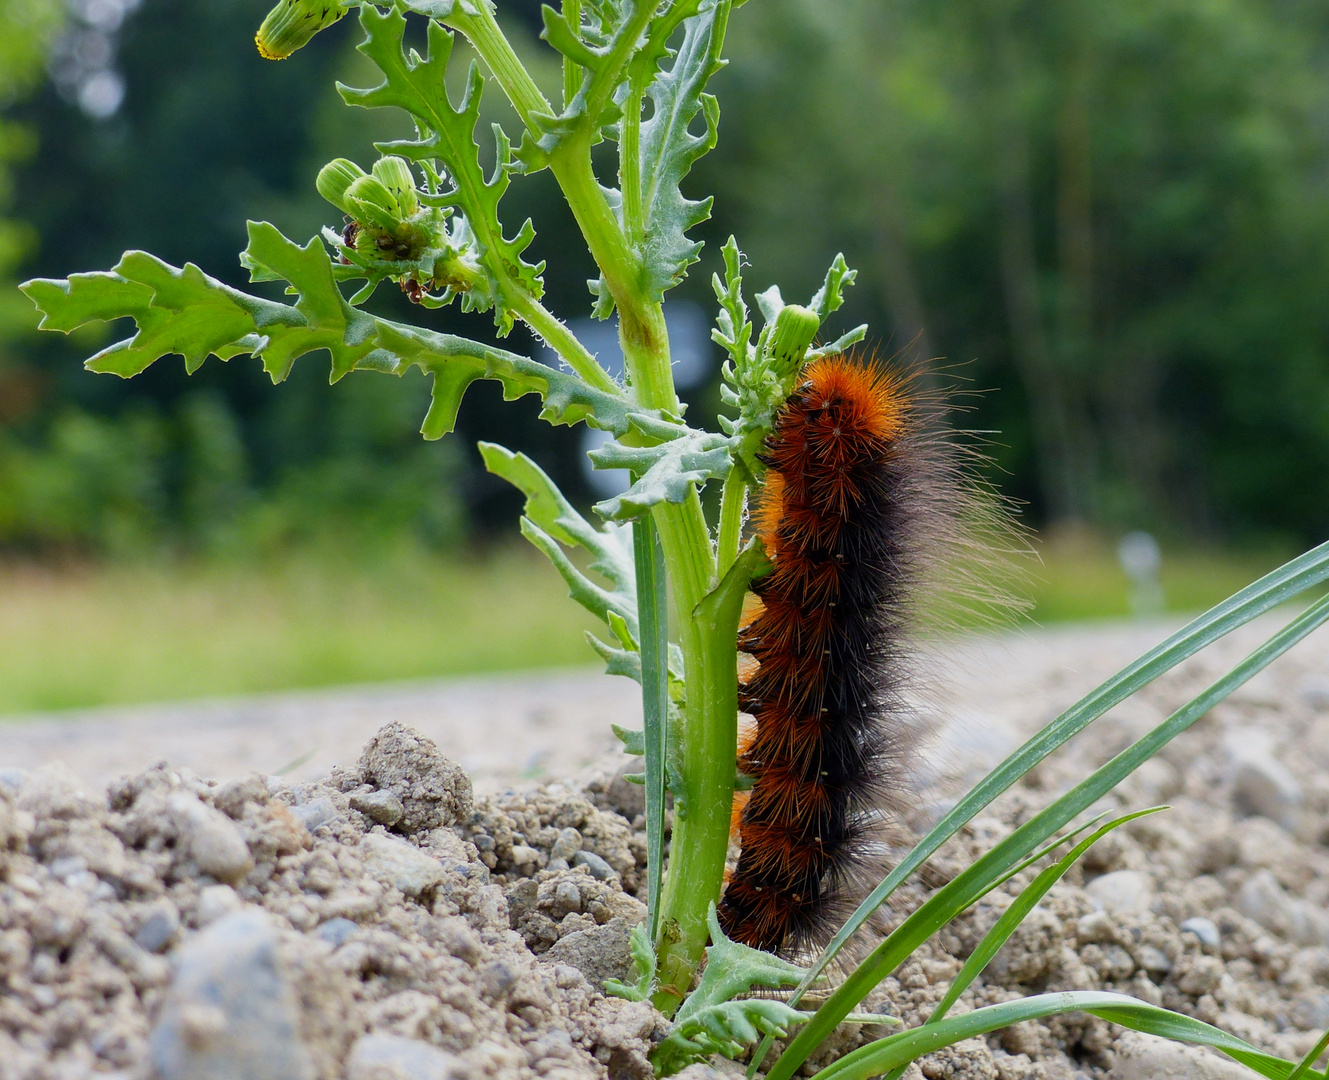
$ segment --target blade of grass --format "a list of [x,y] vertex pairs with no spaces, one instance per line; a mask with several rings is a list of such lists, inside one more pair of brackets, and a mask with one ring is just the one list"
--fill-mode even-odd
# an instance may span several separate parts
[[801,1030],[768,1073],[769,1080],[786,1080],[864,996],[886,977],[923,942],[987,891],[992,881],[1027,855],[1029,851],[1096,801],[1229,694],[1329,619],[1329,596],[1316,602],[1210,687],[1173,714],[1159,726],[1105,764],[1075,788],[1040,812],[938,891],[881,943],[819,1008],[812,1021]]
[[982,972],[1024,919],[1042,899],[1053,885],[1100,839],[1127,822],[1161,811],[1164,807],[1155,807],[1119,817],[1105,824],[1085,839],[1060,860],[1040,873],[1035,879],[1002,914],[968,959],[929,1019],[929,1023],[942,1019],[978,975]]
[[[1269,1080],[1290,1080],[1294,1064],[1263,1052],[1243,1040],[1193,1018],[1165,1010],[1124,995],[1092,990],[1039,995],[983,1008],[886,1037],[854,1051],[818,1072],[812,1080],[864,1080],[906,1065],[921,1056],[957,1042],[1024,1021],[1070,1012],[1082,1011],[1127,1028],[1170,1039],[1214,1047]],[[1323,1074],[1314,1071],[1310,1075],[1323,1080]]]
[[1309,1075],[1317,1075],[1313,1069],[1314,1062],[1329,1048],[1329,1032],[1328,1031],[1301,1061],[1286,1080],[1302,1080]]
[[668,707],[668,636],[667,587],[663,554],[657,530],[649,514],[633,522],[634,557],[637,589],[643,711],[646,822],[647,826],[648,929],[651,942],[656,941],[663,868],[664,787],[665,729]]
[[[1052,887],[1098,840],[1122,825],[1137,818],[1159,812],[1166,807],[1154,807],[1119,817],[1103,825],[1058,861],[1041,872],[1000,916],[965,963],[953,981],[942,1001],[938,1003],[927,1022],[934,1023],[944,1018],[965,991],[987,966],[1021,923]],[[901,1064],[889,1073],[885,1080],[899,1080],[908,1067]],[[1002,879],[1009,880],[1010,874]]]

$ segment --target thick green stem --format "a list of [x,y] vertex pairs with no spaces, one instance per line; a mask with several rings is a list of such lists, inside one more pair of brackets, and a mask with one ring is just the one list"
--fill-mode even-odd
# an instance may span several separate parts
[[705,603],[713,580],[709,536],[696,492],[683,505],[662,504],[653,511],[670,575],[671,597],[685,667],[686,693],[682,737],[682,791],[676,790],[670,864],[664,885],[657,948],[658,956],[656,1006],[669,1015],[688,992],[708,939],[706,912],[721,892],[728,843],[737,743],[736,635],[718,625],[713,606]]

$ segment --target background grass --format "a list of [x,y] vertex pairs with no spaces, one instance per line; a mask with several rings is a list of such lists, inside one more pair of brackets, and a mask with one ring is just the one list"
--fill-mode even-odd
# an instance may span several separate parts
[[[0,714],[414,678],[596,663],[582,633],[593,621],[568,599],[561,580],[537,555],[517,546],[503,546],[484,555],[440,556],[407,550],[359,565],[329,555],[293,554],[265,565],[213,563],[112,564],[54,568],[20,564],[0,565]],[[1088,534],[1065,534],[1037,543],[1042,562],[1027,569],[1031,619],[1038,623],[1128,616],[1132,591],[1110,543]],[[1280,563],[1281,552],[1238,554],[1192,548],[1165,552],[1161,577],[1168,612],[1203,609]]]

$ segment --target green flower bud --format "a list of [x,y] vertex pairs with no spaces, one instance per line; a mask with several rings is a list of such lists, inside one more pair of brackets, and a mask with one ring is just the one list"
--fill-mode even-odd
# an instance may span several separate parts
[[278,4],[267,15],[254,38],[259,52],[265,59],[276,60],[284,59],[309,42],[316,33],[332,25],[342,18],[346,10],[339,0],[279,0]]
[[359,222],[375,225],[386,230],[393,230],[400,224],[403,217],[400,206],[395,196],[376,176],[362,175],[351,183],[344,193],[347,212]]
[[771,339],[770,354],[779,363],[792,369],[801,364],[806,353],[820,329],[820,318],[814,310],[798,305],[786,305],[778,314]]
[[414,178],[406,161],[400,157],[387,155],[373,165],[373,174],[395,197],[404,217],[411,217],[420,210]]
[[352,213],[345,200],[346,192],[353,182],[367,174],[355,163],[343,158],[338,158],[325,165],[320,171],[316,180],[316,187],[320,195],[334,206],[346,213]]

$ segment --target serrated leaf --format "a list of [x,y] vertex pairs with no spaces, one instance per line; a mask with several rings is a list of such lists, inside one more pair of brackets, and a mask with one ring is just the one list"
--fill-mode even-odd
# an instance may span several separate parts
[[631,729],[624,728],[616,724],[611,724],[612,731],[621,742],[623,752],[634,756],[643,756],[645,752],[645,734],[643,730]]
[[[689,240],[686,232],[709,218],[713,199],[689,200],[679,187],[697,160],[714,147],[718,133],[719,107],[714,97],[703,92],[711,76],[723,65],[718,55],[729,5],[718,0],[705,0],[695,15],[683,20],[683,38],[669,68],[658,73],[645,91],[652,104],[651,116],[641,124],[640,145],[643,235],[641,253],[645,289],[649,298],[655,301],[684,278],[688,267],[698,259],[702,242]],[[706,127],[703,134],[693,135],[689,128],[700,111]]]
[[37,279],[21,286],[43,314],[42,326],[67,332],[89,322],[131,318],[137,325],[136,334],[101,351],[86,363],[91,370],[132,377],[165,355],[182,354],[191,372],[210,354],[225,360],[241,353],[258,356],[275,382],[285,378],[299,356],[322,349],[332,353],[334,379],[351,370],[375,370],[399,375],[416,365],[434,378],[433,402],[422,429],[428,439],[451,432],[463,393],[478,378],[499,381],[508,400],[534,393],[544,398],[542,417],[552,424],[589,423],[620,436],[628,431],[631,403],[616,394],[596,390],[574,375],[468,339],[393,323],[354,309],[341,297],[327,251],[316,238],[301,248],[265,223],[251,223],[246,263],[256,270],[288,278],[299,297],[293,306],[246,294],[208,276],[191,263],[181,270],[143,252],[128,252],[111,272],[76,275],[68,280]]
[[477,244],[480,265],[489,278],[500,336],[509,332],[515,317],[503,300],[515,288],[537,299],[543,294],[542,264],[528,264],[521,257],[535,235],[529,219],[513,238],[505,238],[497,209],[515,168],[510,144],[496,124],[497,159],[491,178],[484,177],[475,132],[480,116],[483,75],[473,62],[460,106],[454,108],[447,93],[446,74],[455,36],[435,20],[428,23],[426,57],[403,49],[406,18],[396,9],[381,14],[371,4],[361,8],[360,20],[367,37],[357,49],[377,65],[385,80],[377,87],[357,89],[337,84],[346,103],[370,108],[395,107],[408,111],[425,133],[421,138],[375,144],[380,151],[417,160],[442,161],[452,184],[451,189],[427,200],[430,204],[454,207],[466,215]]
[[654,422],[634,414],[629,419],[637,433],[658,437],[663,432],[670,436],[669,440],[654,446],[626,446],[619,442],[611,442],[588,454],[595,467],[602,469],[628,469],[640,476],[627,491],[595,505],[596,512],[607,520],[624,520],[638,516],[661,502],[682,503],[693,486],[727,476],[732,464],[731,439],[723,435]]
[[809,306],[816,311],[823,321],[843,304],[843,289],[853,284],[857,276],[857,271],[849,268],[842,254],[837,254],[825,278],[823,285],[813,297]]
[[656,971],[657,959],[650,936],[642,923],[633,927],[629,937],[629,947],[636,975],[635,984],[627,985],[616,979],[605,980],[604,988],[610,995],[633,1001],[645,1001],[653,988]]

